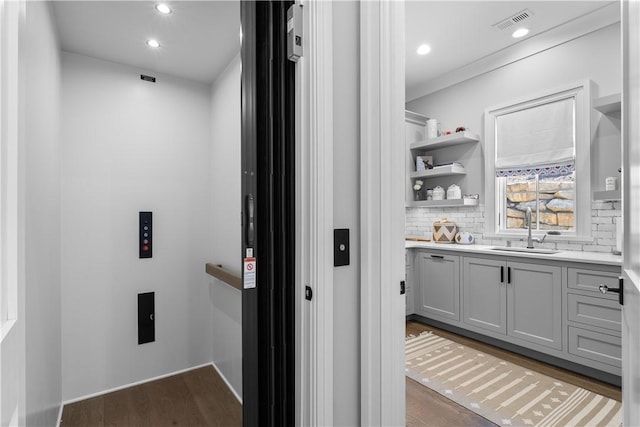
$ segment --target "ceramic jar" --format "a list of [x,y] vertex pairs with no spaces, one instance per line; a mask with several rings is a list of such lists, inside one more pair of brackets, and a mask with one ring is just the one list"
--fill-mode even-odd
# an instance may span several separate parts
[[433,200],[444,200],[445,198],[445,190],[440,186],[436,186],[433,190]]
[[455,184],[453,184],[448,187],[446,198],[449,199],[461,199],[462,197],[461,191],[460,187]]

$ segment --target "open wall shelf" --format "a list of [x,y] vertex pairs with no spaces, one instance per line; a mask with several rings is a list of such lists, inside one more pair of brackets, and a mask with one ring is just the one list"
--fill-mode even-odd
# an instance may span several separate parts
[[468,131],[464,131],[425,140],[410,144],[410,148],[413,152],[419,150],[424,151],[442,148],[462,144],[477,142],[479,141],[479,136]]

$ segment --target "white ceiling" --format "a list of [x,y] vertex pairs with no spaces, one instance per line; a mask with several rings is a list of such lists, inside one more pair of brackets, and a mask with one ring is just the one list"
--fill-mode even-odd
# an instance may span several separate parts
[[[62,50],[77,53],[202,82],[211,83],[238,52],[240,47],[240,1],[195,1],[175,0],[166,2],[174,9],[170,15],[161,15],[154,10],[155,1],[53,1],[53,9],[58,28]],[[406,83],[408,100],[428,92],[429,83],[486,58],[492,54],[527,44],[567,22],[618,2],[612,0],[532,1],[456,1],[410,0],[405,3],[406,17]],[[523,39],[512,39],[510,30],[499,31],[491,26],[523,10],[528,8],[534,15],[523,22],[532,32]],[[422,43],[431,44],[432,52],[425,56],[417,56],[416,49]],[[162,46],[154,51],[144,44],[148,38],[157,38]]]
[[[153,72],[159,72],[210,84],[240,50],[240,0],[230,1],[165,1],[174,9],[170,15],[161,15],[154,8],[157,1],[56,1],[52,2],[62,50],[137,67]],[[148,38],[155,38],[162,44],[156,51],[145,45]]]
[[[484,60],[496,52],[513,51],[526,45],[536,43],[541,46],[539,41],[552,31],[559,32],[559,28],[568,26],[563,24],[580,22],[573,27],[579,27],[568,36],[572,37],[581,29],[585,32],[593,31],[601,23],[600,27],[610,24],[610,20],[599,18],[597,14],[619,17],[619,11],[614,10],[619,2],[607,0],[567,1],[449,1],[407,1],[405,5],[406,23],[406,73],[407,101],[439,88],[432,83],[436,80],[446,80],[446,75]],[[508,29],[498,30],[493,25],[526,9],[534,14],[520,23],[530,29],[530,33],[525,38],[515,39],[510,35],[520,25],[514,25]],[[433,48],[429,54],[422,56],[416,54],[417,47],[425,42]],[[555,37],[553,43],[561,42]]]

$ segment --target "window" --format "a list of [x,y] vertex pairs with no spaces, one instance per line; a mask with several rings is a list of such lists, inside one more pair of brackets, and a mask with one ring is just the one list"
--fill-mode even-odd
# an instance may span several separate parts
[[488,235],[505,236],[523,234],[527,232],[529,217],[532,230],[541,234],[552,230],[560,233],[561,238],[574,240],[589,239],[591,229],[590,184],[589,160],[590,154],[590,82],[583,82],[552,92],[490,109],[485,112],[485,183]]
[[575,228],[574,186],[575,182],[575,173],[571,164],[564,167],[553,167],[554,174],[549,174],[545,168],[515,174],[508,176],[497,176],[498,193],[500,197],[499,204],[499,217],[498,222],[501,230],[509,231],[527,228],[526,220],[527,210],[531,209],[531,220],[532,230],[538,230],[545,231],[549,230],[574,232]]

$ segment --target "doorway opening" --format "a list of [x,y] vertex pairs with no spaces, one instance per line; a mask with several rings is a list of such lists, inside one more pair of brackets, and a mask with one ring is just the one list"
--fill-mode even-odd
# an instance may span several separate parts
[[[496,258],[473,250],[479,247],[506,246],[508,240],[513,240],[513,246],[520,246],[520,236],[501,236],[496,232],[486,232],[485,180],[494,179],[485,175],[484,159],[486,122],[483,115],[486,110],[507,100],[518,99],[588,77],[597,83],[599,97],[621,92],[620,69],[600,68],[602,61],[620,65],[620,4],[579,2],[573,10],[568,3],[545,4],[538,2],[517,5],[493,2],[465,3],[465,7],[479,9],[468,14],[474,22],[459,23],[464,30],[457,32],[461,39],[455,39],[446,25],[457,12],[446,8],[461,6],[444,2],[406,2],[406,110],[415,114],[407,113],[407,129],[414,125],[403,147],[406,154],[406,235],[417,240],[435,240],[435,222],[454,224],[457,232],[473,239],[474,245],[462,246],[408,242],[407,304],[408,330],[416,331],[416,321],[497,345],[504,342],[514,343],[513,334],[488,332],[491,325],[478,326],[478,313],[471,304],[483,303],[483,293],[474,294],[474,285],[482,278],[468,265],[471,261],[488,266]],[[556,314],[563,342],[561,352],[536,347],[537,355],[529,355],[548,362],[545,355],[554,354],[554,363],[563,365],[563,357],[572,361],[567,368],[619,385],[621,364],[620,307],[612,304],[612,310],[617,310],[618,327],[598,330],[611,344],[612,353],[594,361],[576,348],[572,340],[590,327],[564,313],[587,295],[571,287],[570,266],[558,264],[561,280],[563,312]],[[585,141],[598,155],[590,163],[593,189],[604,186],[606,169],[616,173],[621,162],[619,147],[621,136],[619,102],[617,116],[593,111],[593,139]],[[615,248],[615,221],[609,217],[607,240],[598,240],[597,216],[600,210],[621,219],[622,207],[619,202],[592,204],[589,214],[594,216],[594,243],[577,243],[548,236],[541,248],[560,251],[609,252]],[[530,28],[529,35],[519,40],[511,37],[515,24],[509,31],[493,26],[525,10],[529,15],[523,23]],[[603,258],[601,265],[591,264],[591,270],[605,271],[616,282],[620,263],[611,265]],[[510,292],[503,287],[494,301],[504,299],[504,320],[509,323]],[[537,73],[532,70],[557,70],[557,54],[574,67],[563,67],[563,73]],[[596,39],[603,49],[584,57],[583,46],[591,46]],[[448,284],[439,289],[427,288],[436,276]],[[448,145],[459,129],[462,140]],[[580,263],[589,258],[576,255],[575,262]],[[495,270],[498,283],[501,269],[498,264]],[[423,43],[430,46],[430,53],[424,48],[417,52]],[[430,140],[440,146],[419,143]],[[552,23],[548,20],[551,15],[560,21]],[[515,345],[527,348],[525,340]],[[454,46],[472,51],[466,54]],[[592,290],[594,297],[599,297],[597,289]],[[455,293],[450,283],[457,283]],[[579,56],[585,59],[578,67]],[[519,259],[536,263],[535,259]],[[504,264],[505,277],[509,265]],[[445,238],[454,241],[454,234]],[[609,305],[610,297],[602,304]],[[590,201],[592,194],[584,194]]]

